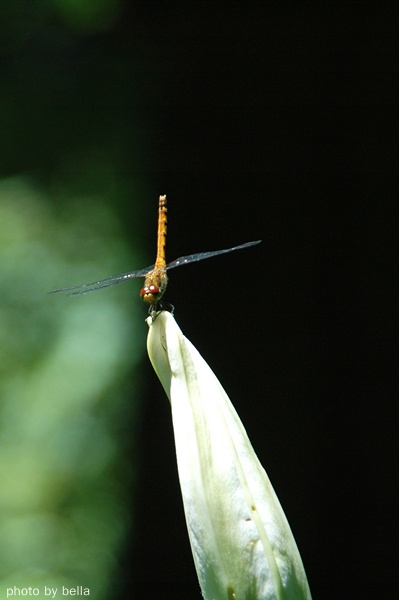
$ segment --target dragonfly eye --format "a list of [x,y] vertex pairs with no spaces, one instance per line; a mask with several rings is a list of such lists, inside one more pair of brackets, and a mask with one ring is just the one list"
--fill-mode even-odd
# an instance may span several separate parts
[[144,286],[140,291],[140,295],[143,300],[148,303],[153,303],[159,300],[159,296],[162,295],[159,287],[155,285],[152,285],[148,286]]

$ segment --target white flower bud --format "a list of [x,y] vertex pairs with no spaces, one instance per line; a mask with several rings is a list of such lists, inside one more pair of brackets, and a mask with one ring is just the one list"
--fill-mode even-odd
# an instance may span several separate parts
[[301,558],[287,520],[269,480],[254,451],[238,415],[216,377],[195,348],[184,336],[170,313],[161,311],[155,319],[149,318],[148,353],[155,370],[171,402],[179,477],[191,547],[203,596],[207,600],[310,600],[311,596]]

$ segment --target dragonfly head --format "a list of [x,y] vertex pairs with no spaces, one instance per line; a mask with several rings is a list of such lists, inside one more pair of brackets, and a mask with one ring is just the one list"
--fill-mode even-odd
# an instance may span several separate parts
[[148,304],[152,305],[157,304],[164,294],[165,288],[163,289],[156,285],[145,285],[140,291],[140,295],[143,300]]

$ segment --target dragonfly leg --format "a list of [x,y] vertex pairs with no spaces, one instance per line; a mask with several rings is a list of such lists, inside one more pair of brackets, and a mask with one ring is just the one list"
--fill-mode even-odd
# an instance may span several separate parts
[[173,304],[168,303],[163,300],[161,300],[158,304],[158,308],[159,306],[160,310],[164,310],[170,312],[173,316],[175,308]]
[[173,315],[175,309],[174,305],[171,304],[164,301],[165,300],[160,300],[155,304],[151,305],[148,310],[148,313],[154,320],[158,314],[162,311],[167,311],[171,313]]

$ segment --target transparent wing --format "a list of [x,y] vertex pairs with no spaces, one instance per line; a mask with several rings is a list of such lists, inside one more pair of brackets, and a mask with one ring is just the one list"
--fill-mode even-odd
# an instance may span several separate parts
[[[84,294],[115,285],[132,278],[143,277],[147,275],[154,268],[154,264],[146,268],[116,275],[97,281],[59,289],[49,292],[50,294],[54,293],[69,292],[67,296],[74,296]],[[253,246],[261,242],[261,240],[257,240],[239,245],[231,248],[220,250],[204,252],[194,254],[181,257],[173,261],[167,265],[167,269],[173,268],[194,262],[206,259],[214,256]]]
[[48,293],[70,292],[67,296],[73,296],[87,293],[115,285],[132,278],[141,277],[145,276],[150,271],[154,268],[154,265],[143,269],[116,275],[94,282],[54,290]]
[[218,255],[253,246],[253,245],[260,244],[261,240],[249,242],[231,248],[220,250],[204,252],[194,254],[181,257],[173,261],[167,265],[167,269],[175,268],[176,267],[194,262],[210,258]]

